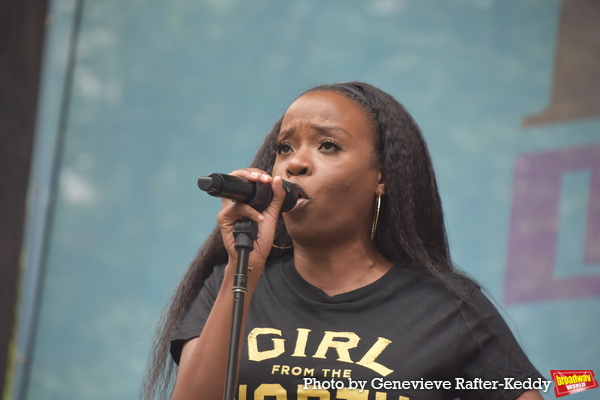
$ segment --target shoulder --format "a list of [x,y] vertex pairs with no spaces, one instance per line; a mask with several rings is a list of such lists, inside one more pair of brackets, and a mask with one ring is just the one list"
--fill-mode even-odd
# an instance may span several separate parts
[[202,286],[196,296],[199,297],[203,292],[207,292],[216,298],[216,296],[223,281],[224,277],[226,264],[219,264],[214,266],[211,271],[205,273],[209,274],[204,281]]
[[464,274],[457,270],[437,270],[431,271],[423,267],[412,265],[394,267],[404,289],[415,295],[430,296],[452,302],[464,300],[470,297],[481,288],[479,284]]
[[401,283],[397,290],[402,289],[397,295],[404,298],[404,302],[423,315],[431,315],[435,321],[438,317],[444,319],[449,318],[467,331],[493,332],[493,335],[505,336],[509,330],[498,308],[483,291],[481,285],[467,276],[457,271],[446,271],[430,272],[423,268],[408,267],[399,269]]

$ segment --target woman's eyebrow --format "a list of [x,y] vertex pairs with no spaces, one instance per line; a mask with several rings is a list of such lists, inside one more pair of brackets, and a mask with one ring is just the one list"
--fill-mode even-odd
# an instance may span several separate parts
[[287,137],[293,134],[295,130],[294,128],[290,128],[283,131],[280,131],[278,135],[277,136],[277,140],[279,141],[287,139]]
[[315,124],[316,125],[312,125],[313,128],[321,133],[327,134],[331,134],[332,131],[343,133],[344,135],[352,138],[352,135],[346,130],[345,129],[338,126],[319,125]]
[[[338,126],[333,125],[333,126],[317,124],[314,124],[310,127],[322,135],[329,135],[338,136],[334,134],[339,132],[348,137],[353,139],[352,135],[345,129]],[[291,135],[293,135],[296,129],[294,128],[290,128],[279,132],[278,139],[283,140],[287,139]]]

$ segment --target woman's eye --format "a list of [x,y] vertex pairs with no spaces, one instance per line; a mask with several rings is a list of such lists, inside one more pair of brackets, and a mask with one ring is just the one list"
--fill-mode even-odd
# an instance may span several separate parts
[[277,154],[284,154],[288,153],[292,151],[292,147],[287,143],[283,142],[284,143],[278,143],[277,146]]
[[320,148],[321,150],[330,151],[340,150],[341,148],[338,144],[332,141],[327,140],[322,142],[321,143]]

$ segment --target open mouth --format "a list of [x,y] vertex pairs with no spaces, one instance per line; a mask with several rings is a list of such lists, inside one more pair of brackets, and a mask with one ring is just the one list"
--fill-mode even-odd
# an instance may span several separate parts
[[300,199],[308,199],[310,198],[306,193],[302,187],[298,182],[289,180],[287,181],[296,188],[299,198]]
[[295,181],[287,181],[291,184],[296,188],[298,195],[298,199],[295,206],[290,211],[294,210],[298,208],[304,204],[304,203],[310,199],[310,198],[306,193],[299,183]]

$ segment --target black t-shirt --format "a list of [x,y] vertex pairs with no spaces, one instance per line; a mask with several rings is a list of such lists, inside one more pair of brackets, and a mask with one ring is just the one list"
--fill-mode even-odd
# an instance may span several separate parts
[[[479,309],[480,315],[465,306],[459,308],[459,300],[437,280],[418,268],[396,266],[378,280],[364,287],[331,297],[302,279],[290,259],[267,265],[253,295],[247,317],[239,376],[239,400],[282,399],[432,400],[445,399],[516,399],[525,389],[511,389],[510,383],[543,379],[527,358],[497,310],[474,283],[451,273],[447,275],[456,288],[467,295]],[[211,274],[172,340],[171,354],[178,363],[184,341],[200,335],[223,280],[224,267],[220,266]]]

